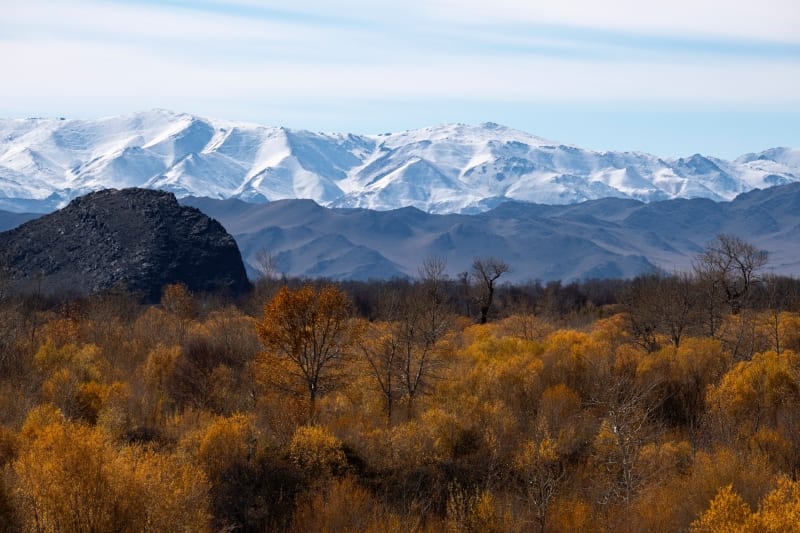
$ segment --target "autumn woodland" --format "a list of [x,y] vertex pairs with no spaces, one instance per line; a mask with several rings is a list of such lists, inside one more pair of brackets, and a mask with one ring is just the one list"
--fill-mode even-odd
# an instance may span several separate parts
[[477,259],[461,277],[447,277],[443,259],[426,259],[414,280],[330,283],[318,280],[281,279],[267,271],[250,295],[234,300],[221,295],[192,294],[181,284],[164,287],[159,305],[145,305],[122,289],[80,298],[4,292],[0,274],[0,530],[33,532],[308,531],[436,532],[563,531],[799,531],[800,504],[800,281],[770,275],[768,258],[753,245],[722,234],[695,258],[692,272],[643,276],[636,279],[516,285],[503,284],[503,273],[524,267],[489,258]]

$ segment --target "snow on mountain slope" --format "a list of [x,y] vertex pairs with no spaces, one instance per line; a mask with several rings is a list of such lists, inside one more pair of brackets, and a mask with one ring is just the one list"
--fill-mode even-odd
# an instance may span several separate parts
[[697,154],[687,158],[667,159],[636,152],[596,152],[554,142],[496,124],[446,125],[383,135],[324,134],[202,118],[163,110],[145,112],[96,120],[30,119],[0,120],[0,199],[6,208],[50,210],[85,192],[102,188],[138,186],[166,189],[180,196],[202,196],[262,202],[303,197],[327,206],[368,208],[382,210],[411,206],[433,213],[486,211],[507,199],[558,205],[608,197],[630,198],[645,201],[698,197],[728,201],[743,191],[800,181],[800,149],[777,148],[727,161]]

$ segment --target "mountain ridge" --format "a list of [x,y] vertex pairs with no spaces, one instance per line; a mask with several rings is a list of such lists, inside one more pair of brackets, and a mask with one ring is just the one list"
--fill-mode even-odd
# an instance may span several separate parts
[[668,199],[702,197],[723,202],[749,190],[800,181],[800,149],[780,147],[743,155],[732,161],[697,154],[681,158],[664,158],[640,152],[591,151],[492,123],[476,125],[451,124],[377,135],[330,134],[205,118],[161,109],[94,120],[62,119],[0,119],[0,209],[19,212],[27,211],[50,212],[82,194],[105,188],[141,187],[171,191],[178,196],[205,196],[218,199],[236,198],[255,203],[305,197],[327,207],[363,207],[382,211],[411,205],[429,213],[482,213],[508,200],[553,204],[567,204],[608,197],[629,198],[649,202]]
[[293,276],[315,276],[337,279],[361,279],[416,275],[418,266],[429,255],[443,258],[452,277],[469,268],[473,257],[494,256],[507,261],[513,268],[503,279],[516,282],[628,277],[658,270],[669,272],[690,269],[693,258],[719,233],[732,233],[769,252],[768,269],[774,273],[797,276],[800,271],[800,244],[795,235],[800,226],[800,182],[741,194],[731,201],[717,202],[706,199],[680,199],[646,203],[630,199],[609,198],[568,205],[545,205],[511,201],[479,214],[432,214],[410,207],[381,212],[362,208],[327,208],[307,200],[283,200],[266,204],[248,204],[238,201],[186,197],[180,202],[194,206],[220,221],[235,238],[251,275],[257,275],[257,255],[265,250],[274,257],[280,273]]
[[[507,261],[513,269],[503,278],[515,282],[587,279],[593,277],[630,277],[658,269],[668,272],[690,269],[692,260],[718,233],[732,233],[769,252],[768,271],[795,276],[800,275],[800,242],[795,238],[800,227],[800,182],[742,193],[730,202],[716,202],[706,199],[680,199],[646,203],[637,200],[610,198],[565,205],[547,205],[510,201],[478,214],[429,214],[412,206],[379,212],[363,208],[326,208],[311,200],[281,200],[265,204],[255,204],[236,199],[182,198],[180,203],[192,206],[219,221],[236,241],[251,277],[258,277],[258,255],[264,250],[274,256],[279,274],[337,279],[360,279],[416,276],[418,265],[429,255],[445,259],[451,277],[467,269],[473,257],[492,255]],[[0,231],[19,224],[37,215],[0,212]]]

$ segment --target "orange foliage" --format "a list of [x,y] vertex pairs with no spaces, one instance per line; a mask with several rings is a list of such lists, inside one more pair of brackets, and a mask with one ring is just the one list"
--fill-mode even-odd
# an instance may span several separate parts
[[[261,531],[795,531],[800,516],[800,410],[800,314],[747,309],[725,318],[716,338],[681,336],[679,343],[648,352],[634,343],[623,314],[581,324],[581,329],[558,329],[538,315],[517,314],[488,325],[474,325],[422,304],[423,293],[414,292],[383,322],[354,317],[353,305],[339,286],[280,287],[257,319],[234,307],[196,300],[184,286],[166,286],[160,306],[139,307],[131,300],[93,300],[61,312],[1,308],[0,374],[0,530],[43,531]],[[434,313],[436,329],[424,330]]]
[[79,424],[54,422],[38,428],[24,450],[13,464],[15,496],[25,529],[48,532],[117,531],[203,531],[208,529],[207,488],[204,476],[193,466],[181,463],[170,456],[129,447],[117,451],[98,430]]
[[315,403],[319,395],[337,387],[343,378],[341,371],[344,360],[351,356],[355,345],[360,337],[360,331],[352,318],[352,305],[346,295],[336,286],[329,285],[317,290],[309,284],[294,291],[285,285],[264,308],[264,318],[255,326],[259,337],[266,349],[265,358],[271,362],[266,365],[270,374],[266,378],[269,382],[275,373],[281,376],[275,383],[280,386],[284,385],[284,379],[288,377],[288,384],[304,388],[309,401],[311,419],[315,414]]
[[765,427],[796,432],[800,427],[800,419],[796,413],[800,404],[800,356],[790,351],[785,351],[780,354],[773,352],[756,354],[751,361],[743,361],[734,366],[722,379],[718,386],[714,386],[709,389],[706,400],[720,427],[731,427],[738,431],[736,436],[746,437]]

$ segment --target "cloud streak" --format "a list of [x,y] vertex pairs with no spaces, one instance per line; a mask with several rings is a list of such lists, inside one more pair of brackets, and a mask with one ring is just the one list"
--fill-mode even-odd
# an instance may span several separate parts
[[271,120],[267,110],[293,109],[306,119],[317,114],[343,117],[338,129],[352,129],[345,114],[326,110],[339,105],[358,112],[357,102],[369,102],[370,114],[383,103],[416,102],[419,116],[434,102],[450,101],[499,109],[510,103],[525,105],[626,106],[735,109],[750,112],[796,108],[800,100],[800,12],[789,0],[764,0],[760,3],[675,0],[657,5],[627,0],[608,2],[568,0],[557,2],[498,0],[490,4],[479,0],[418,0],[382,5],[362,0],[281,2],[248,0],[76,1],[30,0],[7,11],[0,21],[0,113],[9,116],[24,114],[64,114],[87,117],[157,106],[242,119]]
[[635,0],[594,1],[590,0],[562,0],[555,2],[536,0],[496,0],[490,3],[479,0],[431,0],[425,3],[427,11],[441,20],[461,20],[481,25],[490,24],[517,24],[522,23],[590,28],[644,34],[715,38],[719,37],[763,41],[800,43],[800,13],[794,0],[733,1],[707,0],[674,0],[654,3]]

